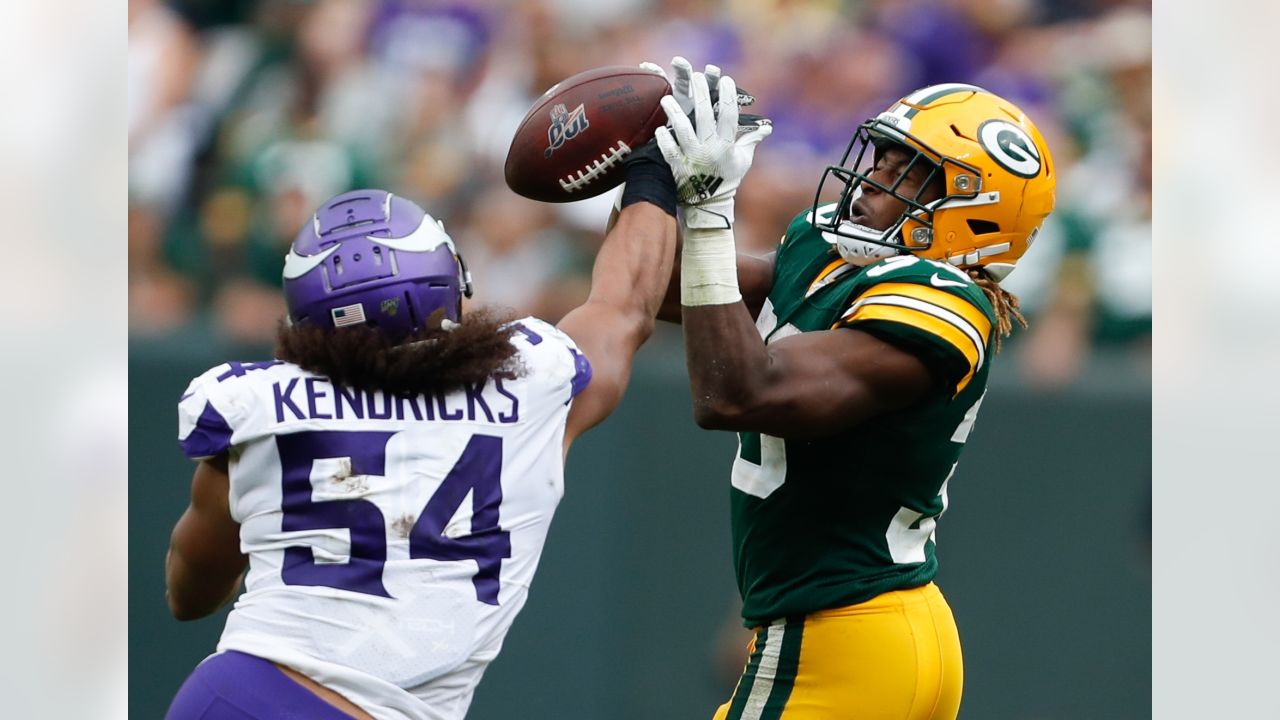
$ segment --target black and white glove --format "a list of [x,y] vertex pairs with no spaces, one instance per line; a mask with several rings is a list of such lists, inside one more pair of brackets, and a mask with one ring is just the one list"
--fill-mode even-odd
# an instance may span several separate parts
[[[673,93],[683,112],[692,119],[694,110],[694,101],[692,91],[692,79],[694,72],[690,62],[682,56],[672,58],[670,74],[656,63],[642,62],[639,67],[663,76],[672,85]],[[717,108],[719,103],[719,82],[722,72],[717,65],[707,64],[703,72],[706,77],[713,109]],[[749,132],[760,125],[771,123],[768,119],[756,114],[739,113],[738,134]],[[756,98],[739,86],[736,90],[736,98],[739,108],[753,105]]]
[[675,178],[679,202],[684,209],[684,223],[687,228],[731,229],[734,218],[734,198],[739,185],[751,166],[756,146],[772,132],[772,124],[762,122],[743,134],[739,134],[739,110],[736,85],[731,77],[723,76],[718,81],[718,104],[713,106],[706,75],[694,72],[690,81],[694,120],[692,124],[675,95],[662,98],[662,105],[667,115],[670,128],[657,128],[655,139]]
[[684,229],[681,266],[681,304],[688,307],[729,304],[741,301],[736,272],[736,250],[732,228],[734,219],[734,199],[737,189],[751,166],[756,146],[772,132],[772,126],[764,122],[740,134],[736,84],[729,76],[722,76],[718,82],[718,104],[713,106],[706,73],[693,73],[689,83],[693,115],[692,123],[675,96],[661,98],[671,128],[661,127],[655,133],[655,140],[674,177]]

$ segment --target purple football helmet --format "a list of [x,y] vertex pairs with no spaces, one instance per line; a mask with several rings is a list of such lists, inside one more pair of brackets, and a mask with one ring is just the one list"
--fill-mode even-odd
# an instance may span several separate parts
[[442,309],[449,320],[459,321],[462,296],[472,296],[470,276],[452,241],[439,222],[414,203],[383,190],[371,189],[342,193],[325,202],[295,238],[285,259],[282,281],[291,323],[311,322],[330,329],[367,323],[393,335],[403,335],[421,329],[432,313]]

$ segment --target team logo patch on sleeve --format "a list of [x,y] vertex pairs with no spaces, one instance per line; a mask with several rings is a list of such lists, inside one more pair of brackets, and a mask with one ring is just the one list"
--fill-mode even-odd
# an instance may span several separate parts
[[1035,143],[1026,131],[1017,125],[1004,120],[993,119],[983,123],[978,130],[979,142],[987,153],[1000,165],[1015,175],[1025,178],[1037,177],[1041,169],[1041,155]]

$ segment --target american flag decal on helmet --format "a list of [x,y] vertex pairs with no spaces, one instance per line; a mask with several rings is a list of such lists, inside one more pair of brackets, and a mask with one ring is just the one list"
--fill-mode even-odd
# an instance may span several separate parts
[[331,314],[334,326],[339,327],[360,324],[366,322],[366,318],[362,303],[355,304],[332,309]]

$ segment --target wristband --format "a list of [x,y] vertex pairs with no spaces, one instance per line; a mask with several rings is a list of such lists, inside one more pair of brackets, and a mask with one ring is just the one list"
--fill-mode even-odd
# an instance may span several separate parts
[[625,184],[619,204],[620,210],[636,202],[650,202],[671,216],[676,217],[677,199],[676,186],[671,170],[666,164],[644,160],[638,160],[627,165]]

